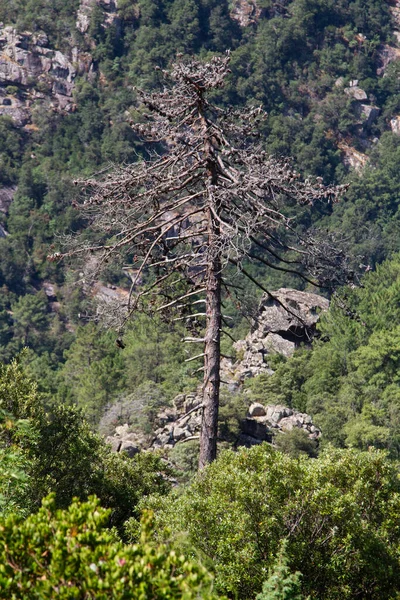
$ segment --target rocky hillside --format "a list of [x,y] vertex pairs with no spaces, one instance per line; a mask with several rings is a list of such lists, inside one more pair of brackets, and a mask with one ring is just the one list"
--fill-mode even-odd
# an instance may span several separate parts
[[[196,386],[180,346],[169,352],[170,339],[164,323],[157,322],[157,332],[151,340],[141,338],[140,324],[135,326],[125,353],[116,354],[115,341],[89,323],[93,310],[76,285],[80,270],[73,265],[50,263],[47,258],[62,237],[85,227],[72,205],[77,192],[72,180],[99,171],[111,162],[130,163],[146,150],[128,123],[138,117],[134,86],[156,88],[161,84],[155,66],[165,67],[178,53],[205,57],[231,49],[231,73],[228,87],[217,98],[222,106],[261,104],[269,116],[260,135],[267,152],[292,157],[300,171],[329,183],[351,183],[346,199],[335,205],[319,203],[312,207],[289,208],[301,228],[313,228],[320,237],[334,237],[351,259],[354,272],[364,273],[400,248],[399,219],[400,190],[398,172],[400,167],[399,2],[375,0],[234,0],[64,0],[33,0],[28,4],[17,0],[0,4],[0,310],[0,360],[8,361],[25,347],[29,347],[29,365],[47,399],[62,398],[64,391],[98,424],[105,406],[136,392],[140,385],[150,382],[169,399]],[[223,366],[227,392],[239,389],[244,376],[273,370],[269,360],[271,350],[290,354],[300,341],[306,342],[314,324],[296,316],[287,320],[276,304],[265,301],[264,312],[271,321],[263,330],[255,327],[246,341],[240,309],[242,301],[254,308],[259,297],[255,288],[243,288],[244,300],[225,295],[231,337],[243,339],[235,350],[241,363],[224,359]],[[255,272],[265,289],[286,289],[305,286],[293,274],[277,271],[273,257],[267,257],[271,265]],[[98,282],[99,293],[111,298],[125,296],[131,282],[119,265],[110,265],[103,281]],[[294,311],[319,312],[325,301],[307,307],[307,298],[293,300]],[[87,370],[81,379],[82,347],[90,347]],[[145,347],[151,347],[143,360],[137,339]],[[135,361],[151,366],[139,374]]]
[[268,357],[277,353],[287,357],[291,356],[300,345],[310,344],[315,334],[316,325],[320,313],[327,310],[329,306],[329,301],[318,294],[283,288],[268,295],[264,295],[260,302],[258,314],[252,330],[246,338],[235,343],[234,347],[240,359],[237,363],[225,358],[222,363],[223,380],[232,388],[243,381],[245,377],[253,377],[265,372],[271,374],[273,373]]
[[[254,323],[253,329],[246,338],[235,344],[239,359],[235,362],[223,360],[222,369],[223,389],[234,395],[241,391],[246,378],[273,372],[268,359],[278,354],[289,358],[299,345],[310,344],[315,334],[315,329],[320,313],[328,309],[329,304],[327,300],[316,294],[287,289],[281,289],[262,298],[257,318]],[[152,431],[145,434],[130,426],[129,422],[115,426],[115,434],[106,438],[115,452],[125,452],[132,457],[142,448],[170,450],[177,444],[197,439],[200,433],[202,400],[200,387],[197,393],[180,394],[174,398],[172,406],[161,410],[154,419]],[[265,441],[274,442],[277,435],[284,434],[296,428],[303,430],[310,440],[318,440],[322,432],[314,425],[311,416],[281,405],[270,405],[264,406],[260,403],[252,403],[248,399],[247,410],[243,404],[243,413],[233,442],[235,446],[251,446]],[[221,441],[232,441],[231,434],[226,440],[222,432]],[[129,413],[124,415],[129,419]]]
[[18,127],[25,127],[28,131],[32,126],[32,111],[39,105],[44,106],[46,110],[57,112],[69,112],[77,109],[73,97],[76,76],[90,73],[93,61],[89,53],[80,51],[75,45],[70,52],[63,52],[50,48],[48,37],[44,33],[18,32],[13,26],[5,26],[0,29],[0,115],[10,117]]

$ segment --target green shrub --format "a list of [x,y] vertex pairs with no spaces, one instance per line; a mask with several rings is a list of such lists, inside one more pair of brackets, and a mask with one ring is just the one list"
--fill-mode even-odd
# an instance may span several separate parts
[[0,521],[0,598],[17,600],[55,598],[62,600],[95,598],[99,600],[119,599],[156,600],[177,598],[187,600],[198,598],[211,600],[218,597],[212,590],[212,579],[203,566],[179,553],[171,545],[150,543],[150,515],[143,522],[143,533],[139,544],[125,546],[118,541],[113,533],[106,529],[108,512],[100,507],[97,499],[93,497],[83,504],[75,500],[67,510],[56,510],[55,499],[51,495],[44,500],[38,512],[24,520],[14,514]]
[[242,599],[252,598],[261,588],[276,560],[282,540],[287,538],[286,555],[290,572],[302,572],[301,589],[303,594],[314,600],[352,600],[357,597],[378,600],[395,598],[400,585],[399,555],[400,541],[400,484],[396,465],[388,460],[384,452],[328,449],[315,461],[303,456],[295,460],[265,444],[235,453],[229,451],[222,453],[219,459],[200,474],[192,485],[178,496],[153,501],[156,512],[157,529],[162,536],[163,529],[188,532],[188,540],[215,565],[217,586],[221,591]]
[[286,554],[287,540],[284,540],[276,564],[270,569],[268,579],[264,582],[262,592],[256,596],[256,600],[302,600],[300,580],[301,575],[299,572],[291,573],[288,564],[288,560]]
[[2,468],[5,474],[15,472],[18,477],[3,499],[4,507],[13,506],[28,512],[38,508],[43,497],[54,492],[58,508],[67,508],[75,496],[84,501],[89,495],[96,494],[104,507],[110,508],[110,524],[121,529],[125,520],[138,515],[137,504],[142,497],[156,491],[164,494],[170,489],[164,474],[166,467],[155,453],[141,453],[133,459],[114,453],[98,436],[93,433],[79,411],[74,408],[63,405],[56,406],[51,413],[46,413],[34,382],[27,377],[15,360],[10,366],[0,366],[0,484],[2,480]]

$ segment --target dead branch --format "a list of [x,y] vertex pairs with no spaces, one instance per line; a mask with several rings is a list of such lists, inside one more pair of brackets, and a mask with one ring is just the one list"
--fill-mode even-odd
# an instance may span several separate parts
[[[233,280],[227,281],[231,265],[299,321],[301,317],[285,306],[251,274],[243,263],[247,260],[258,261],[268,268],[297,275],[308,283],[328,286],[346,278],[346,259],[339,247],[326,238],[301,230],[294,216],[287,216],[286,203],[309,207],[318,202],[336,202],[347,186],[324,186],[319,179],[302,179],[289,160],[269,156],[257,140],[261,122],[266,116],[261,108],[225,109],[215,106],[209,98],[209,93],[223,86],[229,71],[230,57],[229,53],[203,63],[194,59],[176,62],[169,71],[159,71],[165,82],[162,91],[149,92],[139,91],[141,122],[131,124],[136,133],[149,143],[149,160],[139,158],[136,163],[106,169],[81,183],[81,198],[76,203],[95,235],[92,239],[70,236],[66,252],[53,254],[53,260],[74,256],[82,262],[86,288],[93,284],[110,262],[119,263],[132,280],[124,308],[124,325],[147,301],[153,313],[164,313],[170,320],[190,322],[191,318],[206,317],[204,338],[184,337],[183,342],[204,344],[204,353],[186,361],[204,357],[203,417],[200,466],[215,458],[219,391],[220,335],[225,334],[234,341],[233,336],[221,327],[230,318],[222,315],[223,296],[247,292]],[[191,314],[192,307],[203,302],[206,310]]]

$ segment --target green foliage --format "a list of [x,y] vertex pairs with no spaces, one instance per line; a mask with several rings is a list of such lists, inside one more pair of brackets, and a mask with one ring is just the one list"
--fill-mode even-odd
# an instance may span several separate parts
[[278,450],[289,455],[293,458],[303,455],[314,458],[317,454],[317,445],[316,441],[310,439],[308,433],[302,429],[298,428],[294,428],[290,431],[288,431],[281,434],[277,434],[274,439],[274,443]]
[[104,408],[123,387],[125,382],[124,367],[122,356],[115,344],[115,335],[111,332],[100,332],[95,325],[90,324],[77,330],[75,340],[71,346],[65,353],[65,362],[59,374],[62,395],[68,394],[72,401],[84,410],[89,422],[96,424],[99,420]]
[[[369,151],[369,167],[347,178],[351,183],[346,199],[333,207],[317,209],[314,217],[305,208],[300,219],[343,235],[356,267],[372,268],[399,249],[399,138],[386,131],[391,118],[400,112],[399,65],[393,60],[382,77],[377,75],[382,44],[391,43],[392,27],[389,3],[378,0],[261,0],[262,17],[244,29],[231,17],[232,2],[212,0],[119,0],[117,27],[104,27],[105,9],[95,6],[85,40],[74,27],[79,0],[11,0],[0,3],[0,21],[36,33],[45,31],[50,49],[91,51],[95,62],[92,74],[75,78],[74,111],[63,115],[35,105],[32,128],[18,129],[8,117],[0,117],[0,185],[19,186],[8,215],[0,216],[9,236],[0,239],[0,360],[9,361],[26,345],[30,348],[19,361],[38,384],[38,389],[16,363],[0,367],[0,513],[26,515],[39,507],[42,496],[53,491],[57,507],[67,508],[75,495],[83,500],[94,492],[111,511],[106,521],[122,529],[127,517],[137,518],[139,499],[158,489],[163,495],[168,488],[162,476],[165,466],[155,455],[143,454],[130,461],[111,453],[91,430],[101,421],[104,433],[123,421],[142,431],[151,431],[158,407],[168,404],[176,393],[193,389],[198,384],[180,340],[183,331],[140,316],[125,337],[125,350],[116,349],[114,336],[78,319],[87,308],[75,285],[77,276],[45,259],[55,236],[84,227],[70,204],[76,193],[71,178],[96,171],[109,162],[130,163],[143,151],[128,122],[135,109],[131,85],[160,86],[155,65],[163,67],[179,52],[204,55],[232,48],[230,89],[219,94],[220,105],[261,103],[268,112],[267,127],[259,133],[268,152],[294,157],[301,171],[322,177],[325,182],[342,181],[347,175],[337,143],[344,141],[364,153],[366,142],[379,137]],[[291,460],[300,453],[313,454],[312,444],[297,430],[275,440],[285,456],[259,449],[224,458],[178,500],[170,500],[162,516],[178,530],[187,527],[197,546],[216,562],[220,588],[250,598],[264,586],[264,597],[296,597],[299,583],[294,572],[302,571],[301,590],[313,598],[394,597],[398,525],[394,516],[398,501],[395,477],[380,454],[332,453],[314,461]],[[400,355],[400,258],[396,257],[365,277],[361,289],[342,291],[320,324],[321,338],[311,350],[300,350],[290,360],[273,363],[274,375],[250,380],[245,395],[226,395],[221,402],[220,431],[234,443],[249,396],[266,404],[279,402],[310,413],[323,432],[322,443],[366,449],[372,446],[388,449],[392,457],[400,457],[400,391],[398,378]],[[360,128],[357,104],[342,91],[355,78],[368,94],[368,102],[381,108],[381,118]],[[37,587],[37,597],[54,596],[60,571],[57,557],[51,564],[51,577],[37,566],[17,576]],[[194,475],[197,443],[176,445],[170,456],[186,481]],[[73,575],[75,584],[80,580],[99,586],[100,562],[92,560]],[[297,284],[295,279],[266,268],[259,274],[270,288]],[[229,297],[224,312],[233,317],[238,337],[247,334],[248,322],[238,323],[235,298]],[[28,548],[45,519],[43,511],[18,540]],[[127,572],[110,558],[104,580],[114,583]],[[57,284],[58,308],[49,302],[42,290],[43,280]],[[127,286],[123,276],[111,264],[106,279],[116,285]],[[48,570],[46,547],[38,545],[32,554]],[[24,101],[24,89],[7,85],[6,94]],[[46,514],[57,529],[59,521],[49,503]],[[248,288],[248,307],[254,308],[258,294]],[[9,574],[7,597],[11,597],[16,573]],[[74,505],[75,513],[88,520],[88,509]],[[10,517],[14,533],[23,527],[17,517]],[[28,597],[32,590],[21,587],[14,597]],[[175,591],[162,584],[162,593],[172,598]],[[284,554],[280,555],[281,539],[290,538]],[[75,549],[72,524],[67,542]],[[34,565],[25,553],[22,564]],[[35,90],[48,93],[40,81]],[[89,426],[77,408],[91,421]]]
[[45,394],[47,402],[52,405],[62,402],[72,403],[82,409],[88,421],[95,427],[102,421],[101,430],[107,433],[113,432],[113,426],[127,422],[132,426],[148,432],[159,409],[169,403],[177,393],[193,389],[197,384],[197,380],[191,376],[191,367],[184,362],[187,352],[181,343],[182,331],[167,325],[158,319],[152,319],[140,314],[130,326],[124,337],[124,350],[116,346],[116,334],[111,331],[106,331],[92,323],[77,328],[74,341],[63,355],[64,363],[58,363],[50,357],[31,354],[24,360],[29,373],[40,378],[41,391]]
[[311,374],[309,366],[309,354],[308,350],[300,349],[291,360],[287,360],[279,354],[270,365],[275,371],[273,378],[267,374],[263,374],[255,378],[248,379],[245,383],[246,387],[253,401],[260,402],[266,404],[283,404],[301,411],[306,411],[306,396],[302,390],[302,386],[307,379]]
[[22,450],[18,446],[17,441],[24,437],[31,435],[30,424],[25,420],[16,420],[5,411],[0,408],[0,515],[7,515],[9,512],[26,514],[26,499],[29,492],[30,479],[27,470],[27,459]]
[[150,434],[155,430],[155,418],[158,412],[169,404],[168,400],[160,386],[150,381],[146,381],[129,394],[124,395],[105,408],[104,413],[99,423],[99,432],[103,435],[110,435],[114,434],[116,426],[121,425],[128,424],[131,431],[135,431]]
[[239,437],[241,421],[245,418],[249,405],[249,399],[245,394],[236,392],[237,393],[229,393],[223,390],[222,391],[220,397],[220,402],[218,418],[218,433],[219,437],[233,444],[237,443]]
[[301,574],[299,572],[291,573],[288,564],[288,560],[286,553],[287,541],[284,539],[274,567],[270,569],[268,578],[263,584],[262,592],[256,596],[256,600],[302,600],[300,581]]
[[58,48],[63,48],[66,40],[70,37],[71,33],[75,28],[75,23],[74,18],[79,5],[79,0],[10,0],[10,2],[2,3],[0,10],[0,21],[7,23],[15,23],[20,31],[44,31],[49,37],[52,43]]
[[200,449],[198,440],[192,440],[190,441],[176,444],[171,450],[168,455],[168,457],[172,463],[174,468],[174,474],[180,483],[186,483],[193,479],[198,470],[199,456]]
[[179,392],[192,390],[197,380],[189,375],[193,369],[192,365],[185,364],[184,360],[188,357],[188,351],[181,342],[184,328],[164,322],[159,318],[150,318],[145,315],[138,315],[132,323],[124,337],[125,348],[124,353],[126,368],[127,388],[133,391],[144,381],[151,381],[160,385],[168,397],[172,397]]
[[[286,539],[286,574],[301,571],[301,591],[304,596],[320,600],[342,600],[362,597],[380,600],[395,598],[400,585],[398,568],[400,488],[397,468],[380,450],[367,452],[327,449],[316,461],[303,457],[294,460],[265,444],[248,450],[243,449],[236,453],[229,451],[222,453],[216,461],[200,474],[191,486],[180,494],[163,500],[154,499],[152,504],[156,511],[156,528],[162,536],[164,528],[188,532],[188,540],[214,564],[218,589],[230,595],[245,599],[254,597],[276,564],[282,541]],[[294,594],[299,591],[297,579],[288,577]]]
[[75,496],[83,500],[95,493],[100,499],[104,507],[111,509],[110,523],[121,529],[125,520],[137,514],[137,505],[142,496],[152,493],[157,489],[163,494],[170,488],[164,476],[165,466],[154,453],[140,455],[130,460],[122,455],[112,453],[109,447],[93,433],[87,423],[76,409],[60,404],[47,414],[34,383],[26,377],[20,366],[14,361],[9,366],[0,366],[0,411],[5,415],[1,423],[0,449],[3,453],[4,469],[15,469],[20,480],[29,479],[29,484],[24,495],[18,498],[18,486],[13,487],[12,494],[7,502],[14,503],[18,500],[19,510],[30,510],[39,506],[42,498],[49,493],[54,493],[57,506],[66,508]]
[[370,445],[388,449],[394,458],[399,456],[400,429],[399,378],[400,356],[399,272],[400,264],[397,254],[391,261],[387,261],[363,278],[362,287],[344,291],[333,301],[328,314],[322,315],[319,325],[321,339],[314,344],[312,350],[301,350],[286,362],[279,365],[272,377],[261,376],[248,384],[251,397],[266,404],[274,400],[310,413],[323,433],[322,442],[327,441],[339,446],[353,446],[366,450]]
[[108,512],[101,508],[96,498],[92,497],[85,503],[74,501],[67,510],[57,510],[53,495],[44,499],[38,512],[24,520],[14,514],[0,521],[0,579],[1,597],[15,599],[38,598],[83,599],[89,598],[106,599],[165,599],[181,598],[187,600],[198,598],[212,599],[218,597],[212,590],[212,579],[203,567],[195,561],[182,555],[171,546],[151,543],[151,515],[143,519],[143,531],[139,545],[123,546],[107,528]]
[[[21,164],[21,159],[23,152],[23,148],[24,136],[18,128],[13,123],[11,119],[1,116],[0,119],[0,183],[4,186],[15,184],[18,177],[18,170]],[[8,90],[10,94],[12,92]]]
[[400,190],[397,175],[400,163],[400,142],[399,137],[391,133],[385,133],[370,155],[370,164],[359,175],[355,174],[350,179],[351,185],[348,192],[346,201],[336,206],[329,224],[331,229],[345,232],[354,255],[361,258],[365,265],[374,266],[393,253],[399,251],[398,240],[398,231],[400,195]]
[[21,340],[23,346],[38,346],[40,342],[44,330],[48,328],[49,324],[49,318],[47,314],[48,309],[46,296],[43,292],[38,294],[32,295],[21,296],[16,303],[11,305],[13,315],[14,327],[14,335]]

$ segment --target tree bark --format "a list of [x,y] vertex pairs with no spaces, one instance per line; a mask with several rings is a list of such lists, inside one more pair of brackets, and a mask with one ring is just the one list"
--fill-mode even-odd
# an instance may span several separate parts
[[206,144],[206,152],[208,156],[208,173],[209,179],[207,215],[208,259],[206,278],[206,319],[203,398],[203,407],[202,424],[200,438],[200,448],[199,471],[215,459],[217,452],[217,440],[220,380],[220,348],[221,326],[221,285],[222,277],[221,272],[220,227],[219,222],[214,220],[213,211],[218,214],[219,209],[214,200],[213,190],[218,182],[218,174],[212,142],[207,139]]
[[216,458],[218,421],[220,378],[220,346],[221,324],[221,261],[218,251],[210,261],[207,270],[206,309],[206,324],[204,370],[203,405],[202,425],[200,439],[200,453],[199,466],[200,470]]

